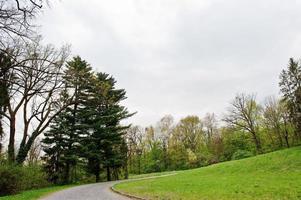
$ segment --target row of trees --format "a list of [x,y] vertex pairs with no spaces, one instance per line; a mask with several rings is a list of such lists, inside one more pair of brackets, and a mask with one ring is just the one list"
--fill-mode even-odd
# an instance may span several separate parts
[[[125,107],[121,106],[120,102],[126,98],[124,89],[115,89],[116,80],[106,73],[95,73],[87,63],[79,57],[75,57],[70,61],[66,62],[69,51],[67,47],[57,50],[51,45],[44,47],[37,39],[34,43],[22,41],[14,44],[14,49],[10,48],[0,54],[1,76],[1,127],[1,137],[7,129],[8,135],[7,159],[11,163],[23,164],[34,145],[38,137],[50,128],[43,141],[46,144],[44,150],[46,154],[44,158],[47,164],[47,169],[51,181],[68,183],[72,181],[71,170],[76,167],[79,160],[85,165],[88,172],[94,173],[98,182],[101,167],[105,167],[107,171],[107,180],[111,179],[111,167],[118,176],[117,169],[124,166],[124,152],[126,153],[125,142],[123,138],[124,131],[128,126],[120,126],[120,121],[131,116]],[[21,136],[20,147],[16,150],[15,140]],[[2,126],[3,123],[7,125],[4,130]]]
[[[0,5],[0,88],[0,143],[4,136],[4,126],[9,127],[8,136],[9,140],[8,155],[10,161],[15,163],[16,116],[20,115],[20,110],[26,110],[29,101],[38,95],[41,91],[34,92],[36,88],[37,84],[29,86],[27,83],[35,81],[29,79],[25,74],[25,70],[29,72],[27,74],[39,71],[38,66],[36,66],[36,70],[31,69],[30,62],[34,65],[38,65],[39,62],[45,61],[45,68],[48,64],[53,70],[54,66],[59,72],[59,60],[63,61],[66,57],[60,53],[64,52],[50,52],[55,50],[50,46],[42,48],[39,44],[34,44],[34,39],[38,37],[35,31],[35,26],[33,22],[39,12],[40,12],[45,1],[41,0],[12,0],[14,1],[1,0]],[[24,118],[22,125],[24,126],[22,143],[19,148],[25,153],[29,147],[30,148],[32,142],[27,143],[26,141],[28,136],[30,135],[28,125],[34,116],[27,118],[27,113],[25,111]],[[34,135],[33,133],[30,141],[35,140],[36,136],[40,134],[38,129]],[[22,163],[24,159],[21,155],[18,155],[18,160]],[[3,149],[3,144],[0,144],[0,151]],[[34,59],[37,63],[33,63]],[[41,54],[43,50],[44,55]]]
[[73,182],[76,178],[76,170],[77,166],[83,166],[89,172],[95,175],[97,183],[100,179],[101,168],[105,168],[107,173],[107,181],[111,180],[111,169],[113,170],[113,174],[118,180],[119,169],[126,166],[126,144],[123,136],[128,126],[121,126],[120,121],[131,116],[125,108],[119,104],[125,97],[125,91],[122,89],[116,89],[115,86],[116,81],[112,77],[105,73],[94,73],[86,62],[77,57],[67,63],[67,68],[64,74],[65,90],[62,96],[65,100],[70,98],[70,93],[74,93],[73,98],[74,103],[61,112],[54,120],[51,125],[50,129],[45,135],[42,143],[46,144],[44,150],[46,154],[44,158],[46,162],[46,167],[51,181],[56,183],[61,182],[66,183]]
[[154,126],[144,128],[137,126],[132,127],[127,131],[128,159],[129,171],[132,173],[143,173],[170,170],[184,169],[203,166],[222,161],[247,157],[254,155],[300,144],[301,140],[301,117],[301,111],[300,107],[301,103],[301,67],[300,62],[290,58],[289,67],[281,72],[279,85],[283,96],[279,99],[272,97],[268,97],[263,104],[257,103],[255,95],[239,94],[234,98],[221,120],[219,122],[214,114],[208,114],[202,119],[197,116],[188,116],[182,119],[178,122],[174,122],[173,116],[168,115],[164,117]]
[[[70,54],[69,46],[64,46],[60,49],[56,49],[53,45],[43,45],[40,37],[36,32],[36,27],[34,21],[47,1],[39,0],[0,0],[0,136],[0,153],[6,151],[5,157],[10,164],[17,164],[22,166],[27,161],[31,163],[39,160],[39,153],[41,149],[39,144],[41,136],[45,135],[42,140],[43,149],[45,153],[43,157],[43,164],[49,176],[49,181],[57,183],[69,183],[76,179],[75,172],[82,170],[86,173],[95,175],[96,181],[100,181],[100,171],[106,169],[107,179],[110,180],[112,173],[117,179],[121,168],[126,166],[126,146],[124,136],[125,130],[129,126],[122,126],[120,121],[131,116],[125,107],[120,105],[126,94],[124,90],[115,88],[116,80],[108,74],[94,72],[87,62],[78,57],[68,61]],[[4,142],[3,138],[9,140]]]

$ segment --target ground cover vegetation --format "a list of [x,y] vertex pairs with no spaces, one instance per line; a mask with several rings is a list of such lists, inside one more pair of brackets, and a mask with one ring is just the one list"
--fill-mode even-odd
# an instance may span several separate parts
[[120,183],[113,187],[119,191],[148,199],[180,199],[184,200],[215,199],[223,199],[221,200],[233,199],[300,199],[301,191],[301,170],[300,166],[301,162],[301,146],[288,149],[276,151],[271,153],[264,154],[240,160],[230,161],[196,169],[183,171],[179,172],[175,175],[158,178]]

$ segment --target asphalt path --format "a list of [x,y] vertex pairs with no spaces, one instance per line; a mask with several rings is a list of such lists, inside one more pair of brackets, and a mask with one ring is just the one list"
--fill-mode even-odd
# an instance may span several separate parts
[[78,186],[63,190],[49,195],[40,199],[41,200],[129,200],[130,198],[125,197],[118,194],[112,191],[111,188],[113,185],[117,183],[118,182],[112,181],[114,182],[107,182]]
[[79,186],[74,187],[57,192],[49,195],[40,199],[41,200],[127,200],[132,199],[116,193],[111,190],[111,187],[117,183],[121,182],[148,179],[158,178],[163,177],[169,176],[177,174],[178,173],[170,173],[172,174],[168,174],[159,176],[148,177],[135,179],[131,179],[122,181],[115,181],[90,184]]

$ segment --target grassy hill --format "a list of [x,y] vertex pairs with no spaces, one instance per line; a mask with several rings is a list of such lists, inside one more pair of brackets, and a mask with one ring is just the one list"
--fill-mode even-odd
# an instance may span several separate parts
[[182,171],[175,175],[166,177],[122,183],[115,185],[114,188],[122,192],[149,199],[155,199],[174,200],[178,199],[185,200],[197,200],[204,199],[208,200],[215,199],[223,200],[232,199],[282,199],[301,199],[301,147],[296,147],[290,149],[282,150],[241,160],[227,162],[192,170]]

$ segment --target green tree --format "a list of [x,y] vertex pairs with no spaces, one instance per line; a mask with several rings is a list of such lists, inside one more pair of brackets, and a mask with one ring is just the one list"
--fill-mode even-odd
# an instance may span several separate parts
[[288,111],[286,107],[285,102],[274,99],[276,98],[271,97],[266,100],[263,114],[264,118],[263,119],[264,123],[267,128],[268,129],[270,142],[273,143],[275,139],[278,143],[277,147],[282,147],[284,146],[288,147],[290,146],[289,142],[289,138],[290,126],[288,115]]
[[120,148],[124,146],[124,137],[123,137],[128,126],[124,126],[120,123],[122,120],[132,116],[125,107],[119,104],[126,98],[126,93],[124,89],[115,89],[116,80],[108,74],[104,73],[97,73],[93,85],[91,88],[90,95],[86,100],[86,108],[81,110],[81,116],[84,120],[83,123],[89,130],[86,136],[82,140],[83,151],[88,161],[88,166],[90,170],[95,176],[97,181],[99,181],[100,166],[101,164],[106,168],[107,174],[107,180],[111,181],[111,168],[115,173],[115,178],[117,178],[116,169],[122,167],[122,160],[121,155],[125,156],[120,152]]
[[[73,172],[75,171],[78,160],[79,152],[79,145],[80,137],[86,133],[81,124],[81,119],[79,115],[80,109],[84,109],[87,107],[85,100],[87,97],[92,78],[92,69],[87,63],[78,56],[67,62],[66,70],[64,74],[65,91],[61,95],[65,101],[71,98],[73,103],[64,110],[56,119],[51,127],[49,132],[45,134],[46,138],[42,141],[48,145],[43,149],[46,153],[46,157],[49,157],[46,167],[54,169],[58,173],[63,173],[58,177],[62,177],[62,183],[71,183],[74,179]],[[63,170],[56,167],[57,166],[61,166]],[[59,164],[63,161],[63,165]],[[53,162],[57,160],[57,163]]]
[[262,111],[261,106],[256,103],[256,100],[254,95],[252,95],[238,94],[232,102],[230,107],[229,107],[227,115],[225,116],[223,120],[231,127],[237,128],[239,130],[243,130],[247,132],[251,135],[257,151],[258,153],[262,153],[262,146],[259,134],[260,125],[261,111]]
[[287,69],[283,70],[280,75],[280,81],[279,83],[280,89],[283,95],[284,100],[287,104],[288,110],[289,108],[290,117],[295,126],[296,130],[295,135],[295,140],[301,140],[301,67],[300,62],[295,60],[292,58],[290,58],[289,63]]
[[42,140],[43,144],[43,150],[45,153],[43,159],[45,162],[44,168],[45,168],[48,176],[48,180],[56,184],[61,183],[69,183],[69,178],[68,169],[66,169],[66,162],[70,163],[70,159],[68,157],[72,152],[69,147],[71,142],[68,136],[70,131],[69,122],[62,112],[61,114],[56,117],[50,127],[50,130],[44,134],[45,138]]
[[180,120],[175,129],[174,137],[178,137],[176,138],[181,142],[182,142],[186,149],[190,149],[191,151],[195,153],[202,142],[204,138],[203,126],[199,117],[195,116],[188,116]]
[[126,140],[128,152],[128,164],[130,173],[134,173],[139,174],[141,173],[141,160],[142,154],[144,150],[145,146],[144,140],[145,134],[142,127],[138,126],[131,126],[128,130],[127,128]]
[[9,71],[12,64],[12,63],[8,56],[2,52],[0,54],[0,97],[0,152],[1,154],[2,146],[1,141],[4,135],[3,124],[3,115],[7,115],[4,113],[6,113],[8,102],[8,86],[9,88],[8,81],[8,76],[10,75]]

